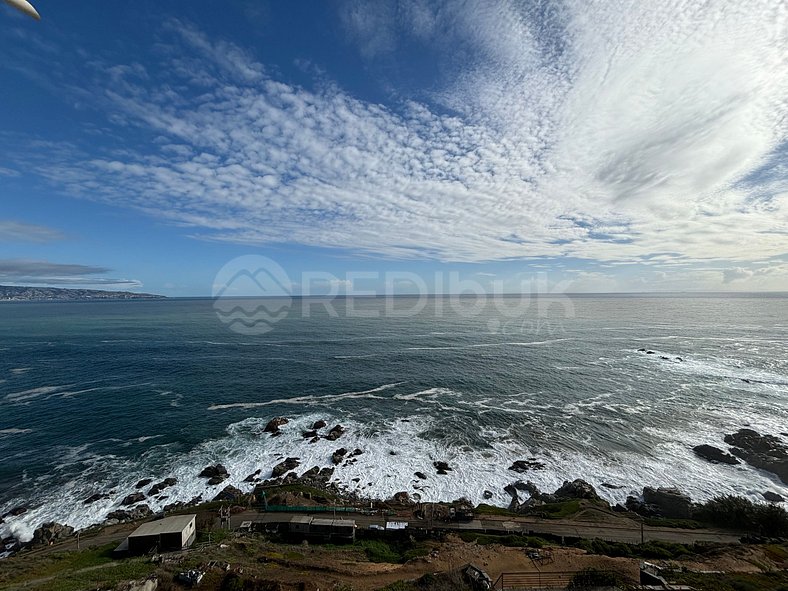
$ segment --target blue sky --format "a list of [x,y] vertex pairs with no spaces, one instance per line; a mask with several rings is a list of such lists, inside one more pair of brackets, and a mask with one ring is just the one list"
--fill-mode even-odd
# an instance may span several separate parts
[[417,273],[431,290],[449,272],[509,291],[529,290],[537,283],[562,291],[788,290],[788,71],[785,67],[787,14],[776,2],[641,3],[473,2],[81,2],[76,5],[36,0],[40,23],[0,5],[0,283],[121,288],[175,295],[210,295],[217,272],[236,256],[263,254],[282,266],[299,292],[303,273],[324,273],[346,288],[349,273],[373,273],[363,289],[382,290],[384,272]]

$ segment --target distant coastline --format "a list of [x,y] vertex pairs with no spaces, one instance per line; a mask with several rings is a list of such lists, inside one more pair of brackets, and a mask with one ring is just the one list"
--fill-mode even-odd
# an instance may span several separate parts
[[9,302],[32,301],[36,302],[55,301],[61,302],[66,301],[124,300],[135,300],[166,299],[166,296],[153,294],[118,291],[40,287],[18,286],[8,286],[0,285],[0,302]]

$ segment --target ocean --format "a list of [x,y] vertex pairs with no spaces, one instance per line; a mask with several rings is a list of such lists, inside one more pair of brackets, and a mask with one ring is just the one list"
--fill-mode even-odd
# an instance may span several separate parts
[[[726,492],[760,500],[767,489],[788,496],[788,488],[773,475],[747,466],[714,465],[693,455],[692,446],[705,443],[724,448],[723,436],[745,426],[774,436],[788,431],[788,295],[745,295],[512,297],[477,305],[468,298],[360,298],[322,302],[294,298],[283,317],[262,334],[238,334],[222,321],[210,299],[0,304],[0,515],[21,504],[29,510],[0,524],[0,538],[11,533],[27,540],[42,522],[55,521],[79,528],[101,522],[143,478],[178,478],[162,500],[148,499],[151,509],[200,495],[209,500],[228,483],[248,491],[244,478],[259,468],[264,478],[282,457],[300,457],[299,474],[314,466],[331,466],[331,453],[339,447],[363,450],[356,463],[336,468],[336,482],[367,497],[386,498],[405,490],[428,501],[466,498],[508,506],[504,486],[522,477],[551,492],[565,480],[585,479],[612,503],[649,486],[677,486],[698,501]],[[348,428],[341,440],[310,443],[301,434],[318,418]],[[227,467],[231,478],[214,488],[197,476],[203,467],[219,462]],[[546,467],[521,475],[507,469],[514,460],[535,458]],[[275,415],[290,418],[278,438],[261,432]],[[445,475],[436,475],[433,461],[446,461],[454,469]],[[111,491],[110,497],[84,506],[85,497]],[[413,475],[417,470],[429,475],[424,482]]]

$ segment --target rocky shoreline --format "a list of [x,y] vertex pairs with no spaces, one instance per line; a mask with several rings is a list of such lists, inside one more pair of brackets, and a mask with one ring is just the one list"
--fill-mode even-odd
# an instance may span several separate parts
[[[200,495],[187,502],[175,502],[163,506],[164,514],[219,501],[239,508],[262,502],[272,505],[371,505],[386,508],[418,505],[421,501],[420,484],[413,485],[416,492],[398,491],[389,499],[366,498],[333,482],[335,467],[354,463],[363,450],[339,447],[331,455],[332,467],[313,466],[299,476],[293,471],[303,465],[300,457],[288,457],[269,468],[260,468],[244,477],[242,482],[252,487],[246,491],[229,484],[211,498],[205,499]],[[595,487],[581,479],[566,481],[554,492],[543,492],[530,480],[521,478],[529,472],[546,469],[546,464],[533,457],[514,461],[506,470],[513,472],[513,480],[502,489],[511,499],[507,508],[511,513],[540,515],[544,508],[569,501],[584,500],[608,507],[619,513],[634,513],[644,517],[690,520],[698,507],[687,494],[675,488],[645,486],[639,496],[628,496],[625,503],[612,506],[598,495]],[[723,438],[731,446],[728,452],[709,444],[700,444],[693,448],[694,453],[709,462],[734,466],[744,462],[758,469],[770,471],[788,485],[788,449],[779,438],[744,428]],[[155,516],[147,500],[164,501],[168,489],[179,484],[176,478],[168,477],[156,482],[150,478],[141,479],[120,503],[121,507],[109,512],[99,527],[143,520]],[[42,523],[34,532],[32,540],[24,543],[11,536],[0,541],[0,559],[25,547],[53,543],[77,534],[68,524]],[[327,422],[320,419],[301,435],[312,443],[322,439],[337,442],[347,430],[340,423],[329,428]],[[211,486],[219,485],[232,476],[221,463],[204,467],[197,475]],[[434,461],[432,476],[420,471],[413,473],[420,483],[448,474],[455,468],[445,461]],[[476,508],[465,498],[431,505],[441,505],[453,514],[472,514]],[[274,417],[263,430],[268,437],[279,437],[280,427],[290,421],[285,417]],[[82,501],[85,506],[109,497],[117,491],[95,492]],[[0,516],[0,522],[27,513],[27,507],[17,507]],[[763,491],[762,496],[767,503],[783,503],[786,499],[772,491]],[[484,490],[484,499],[493,499],[494,491]],[[605,482],[601,486],[612,489],[623,487]],[[294,487],[294,491],[280,489],[288,486]],[[270,478],[261,477],[269,469]]]

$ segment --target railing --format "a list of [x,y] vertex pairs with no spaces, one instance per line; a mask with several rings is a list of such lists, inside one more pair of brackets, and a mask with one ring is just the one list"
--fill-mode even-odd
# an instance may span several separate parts
[[493,584],[493,589],[502,591],[508,589],[565,589],[569,584],[576,573],[574,572],[514,572],[510,573],[502,573]]

